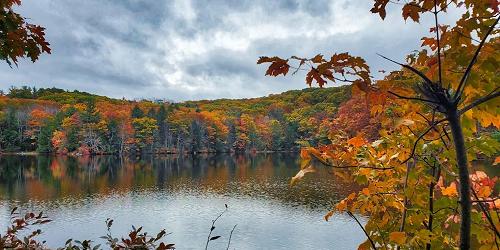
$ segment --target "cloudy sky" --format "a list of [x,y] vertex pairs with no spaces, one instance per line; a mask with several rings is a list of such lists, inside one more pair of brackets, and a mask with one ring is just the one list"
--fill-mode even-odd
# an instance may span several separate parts
[[[376,56],[377,52],[401,61],[404,56],[419,46],[419,38],[428,32],[432,19],[428,16],[419,24],[409,22],[405,24],[398,9],[390,9],[385,22],[369,12],[372,0],[287,0],[279,1],[257,0],[147,0],[23,0],[23,4],[18,10],[33,23],[46,27],[47,38],[51,44],[52,54],[43,56],[34,64],[25,60],[16,68],[12,69],[5,63],[0,63],[0,89],[6,90],[11,86],[57,87],[71,90],[75,89],[118,98],[159,98],[178,101],[200,99],[255,97],[306,87],[303,75],[272,78],[264,76],[265,66],[255,64],[258,57],[264,55],[288,56],[293,55],[311,57],[318,53],[329,54],[346,51],[366,58],[374,73],[381,69],[390,70],[396,67]],[[446,19],[452,20],[456,13],[451,13]]]

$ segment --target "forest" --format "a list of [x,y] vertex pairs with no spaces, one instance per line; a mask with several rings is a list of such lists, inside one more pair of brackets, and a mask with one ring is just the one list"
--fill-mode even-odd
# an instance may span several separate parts
[[30,152],[85,155],[92,154],[188,153],[218,152],[296,151],[302,146],[314,146],[328,143],[328,132],[332,126],[333,119],[340,113],[358,113],[367,117],[369,113],[360,103],[348,102],[351,90],[349,86],[326,88],[312,88],[291,91],[266,97],[237,100],[228,99],[195,101],[177,103],[162,101],[132,101],[121,99],[114,99],[78,91],[67,91],[56,88],[38,88],[25,86],[19,88],[11,87],[5,95],[0,96],[0,152]]

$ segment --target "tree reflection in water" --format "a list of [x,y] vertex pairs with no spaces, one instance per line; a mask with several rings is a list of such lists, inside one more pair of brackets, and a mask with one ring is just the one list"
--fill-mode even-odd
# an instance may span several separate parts
[[294,206],[323,207],[327,208],[333,203],[357,187],[349,183],[342,183],[340,179],[320,167],[318,172],[299,185],[292,187],[288,185],[290,179],[299,169],[300,160],[298,155],[290,153],[272,153],[274,154],[234,155],[227,154],[186,156],[175,155],[132,157],[104,156],[85,157],[55,156],[0,156],[0,193],[4,198],[22,201],[31,200],[51,200],[74,196],[82,196],[92,194],[107,194],[111,192],[128,192],[136,190],[151,188],[173,192],[215,193],[230,196],[245,195],[277,200]]

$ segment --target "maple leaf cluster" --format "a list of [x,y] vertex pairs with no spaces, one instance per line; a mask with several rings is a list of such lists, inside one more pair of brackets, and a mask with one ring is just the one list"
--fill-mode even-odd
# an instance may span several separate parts
[[21,5],[21,0],[4,0],[0,2],[0,59],[5,60],[10,66],[13,62],[17,66],[18,62],[18,58],[28,57],[33,63],[40,58],[38,57],[43,53],[51,53],[50,45],[45,38],[45,28],[41,26],[28,23],[24,17],[14,11],[13,8],[16,5]]

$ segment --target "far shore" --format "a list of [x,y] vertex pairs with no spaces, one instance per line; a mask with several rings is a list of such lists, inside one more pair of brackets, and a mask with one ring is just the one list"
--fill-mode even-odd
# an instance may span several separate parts
[[69,153],[42,153],[34,151],[10,152],[0,152],[0,156],[32,156],[43,155],[66,156],[71,156],[75,157],[88,156],[96,156],[113,155],[120,156],[154,155],[195,155],[218,154],[233,154],[256,153],[295,153],[300,152],[297,150],[263,150],[259,151],[237,151],[209,152],[204,151],[202,152],[191,152],[187,151],[182,153],[176,152],[170,152],[148,153],[142,153],[144,154],[139,153],[135,154],[131,153],[122,154],[114,153],[87,154]]

